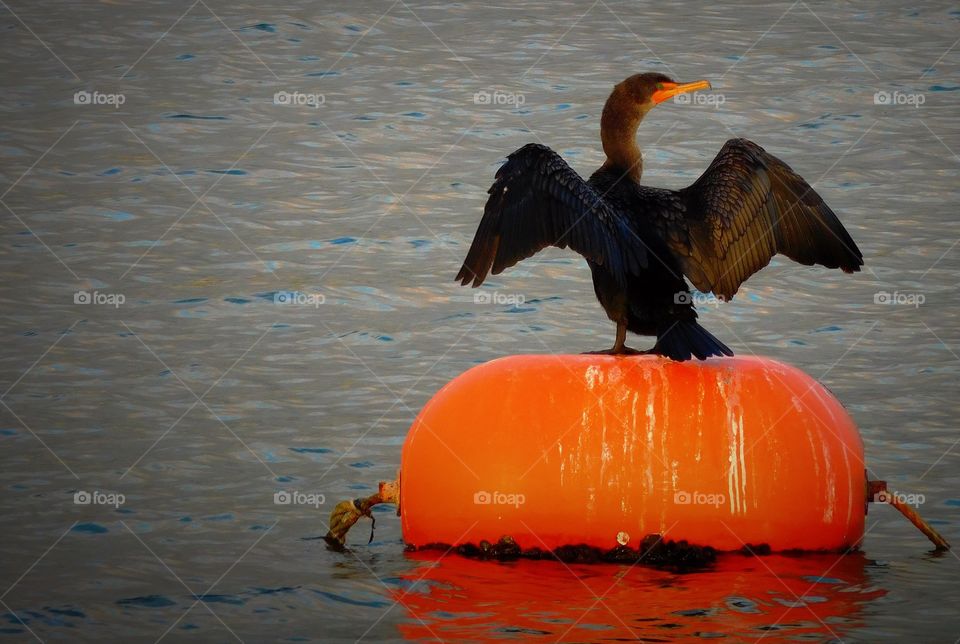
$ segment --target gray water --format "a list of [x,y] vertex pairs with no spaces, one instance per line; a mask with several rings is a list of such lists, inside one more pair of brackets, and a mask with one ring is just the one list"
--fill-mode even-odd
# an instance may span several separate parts
[[[505,154],[532,140],[550,144],[584,175],[603,161],[598,142],[599,111],[612,84],[637,71],[661,70],[680,80],[710,79],[723,103],[663,104],[641,126],[646,182],[673,188],[690,184],[729,137],[747,136],[786,160],[824,195],[863,250],[868,269],[852,277],[779,259],[749,280],[733,303],[701,307],[703,323],[739,353],[766,355],[796,365],[828,385],[861,426],[872,476],[926,498],[919,510],[953,542],[960,542],[957,284],[960,274],[958,72],[960,11],[946,3],[828,2],[651,5],[617,1],[462,4],[395,2],[318,3],[302,0],[244,5],[198,2],[7,3],[2,6],[2,141],[0,429],[3,528],[0,537],[0,633],[12,641],[255,641],[536,638],[545,640],[682,639],[955,642],[960,635],[960,558],[933,554],[924,538],[889,507],[872,507],[862,555],[723,559],[712,571],[688,575],[614,566],[572,567],[542,562],[495,564],[404,552],[399,522],[389,509],[379,514],[373,543],[365,521],[351,535],[349,553],[332,552],[319,539],[334,502],[374,492],[377,481],[394,479],[404,435],[418,409],[447,381],[475,364],[508,354],[577,352],[610,346],[614,331],[593,297],[588,269],[576,255],[552,249],[489,281],[489,290],[524,296],[523,306],[478,304],[453,279],[476,227],[493,173]],[[274,504],[281,488],[324,496],[320,507]],[[476,103],[474,93],[500,90],[496,104]],[[84,491],[100,503],[74,503]]]

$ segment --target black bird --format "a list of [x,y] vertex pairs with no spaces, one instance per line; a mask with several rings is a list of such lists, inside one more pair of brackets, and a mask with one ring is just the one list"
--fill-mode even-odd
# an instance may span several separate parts
[[[586,182],[550,147],[530,143],[512,153],[497,173],[476,234],[457,279],[463,285],[480,286],[489,272],[496,274],[548,246],[568,247],[585,257],[591,270],[596,296],[618,331],[613,348],[595,353],[614,354],[654,353],[677,360],[733,354],[731,350],[699,324],[686,278],[699,290],[729,301],[743,282],[779,252],[804,265],[818,264],[852,273],[863,265],[862,254],[840,221],[809,184],[782,161],[747,139],[730,139],[698,180],[680,191],[641,185],[642,157],[634,137],[641,121],[655,105],[681,94],[711,87],[707,81],[679,84],[660,73],[644,73],[631,76],[615,86],[602,111],[601,138],[606,161]],[[655,346],[645,353],[625,346],[626,331],[657,337]]]

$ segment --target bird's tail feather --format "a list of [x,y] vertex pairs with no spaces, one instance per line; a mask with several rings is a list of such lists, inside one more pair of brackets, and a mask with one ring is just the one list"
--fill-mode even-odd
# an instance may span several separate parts
[[675,322],[658,334],[657,341],[652,352],[678,361],[684,361],[695,357],[702,360],[712,356],[732,356],[734,352],[694,320]]

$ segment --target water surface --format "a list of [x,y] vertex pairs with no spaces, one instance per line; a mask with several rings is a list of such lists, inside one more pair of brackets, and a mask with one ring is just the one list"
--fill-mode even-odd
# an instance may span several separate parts
[[[14,640],[226,641],[400,639],[677,640],[695,638],[954,642],[960,635],[960,559],[928,554],[928,544],[888,507],[871,509],[864,553],[842,558],[727,557],[709,572],[688,575],[614,566],[572,567],[536,562],[493,564],[404,553],[397,518],[383,511],[372,543],[360,524],[347,553],[332,553],[318,540],[333,502],[370,493],[396,473],[403,437],[416,412],[438,388],[471,365],[509,354],[576,352],[610,346],[614,332],[593,296],[589,273],[581,258],[553,249],[489,281],[488,290],[523,297],[523,305],[480,304],[452,282],[481,214],[486,190],[503,155],[532,140],[549,143],[585,175],[604,160],[597,139],[600,108],[612,84],[633,72],[658,70],[682,80],[710,78],[724,103],[659,106],[640,130],[647,182],[676,188],[691,183],[728,137],[747,136],[786,160],[824,195],[864,251],[868,269],[854,278],[778,259],[744,286],[734,303],[703,307],[703,323],[739,353],[773,356],[818,377],[844,402],[862,429],[872,476],[926,497],[921,511],[956,543],[960,506],[957,437],[958,326],[958,90],[957,9],[947,3],[699,3],[563,2],[489,3],[293,2],[281,3],[13,3],[0,14],[2,39],[0,281],[0,430],[3,527],[0,537],[0,632]],[[274,504],[278,489],[325,496],[320,506]],[[76,493],[124,494],[123,505],[74,503]],[[878,292],[924,296],[920,306],[876,302]],[[483,92],[508,98],[476,103]]]

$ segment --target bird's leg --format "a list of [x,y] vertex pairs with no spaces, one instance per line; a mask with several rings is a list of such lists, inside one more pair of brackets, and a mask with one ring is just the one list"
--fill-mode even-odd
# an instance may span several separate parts
[[626,334],[626,323],[617,323],[617,329],[615,343],[612,349],[613,354],[620,354],[625,353],[628,351],[636,351],[632,349],[628,349],[625,344]]
[[625,343],[627,327],[625,323],[617,323],[617,333],[615,343],[613,347],[609,349],[603,350],[585,352],[586,354],[605,355],[639,355],[647,352],[640,351],[626,346]]

